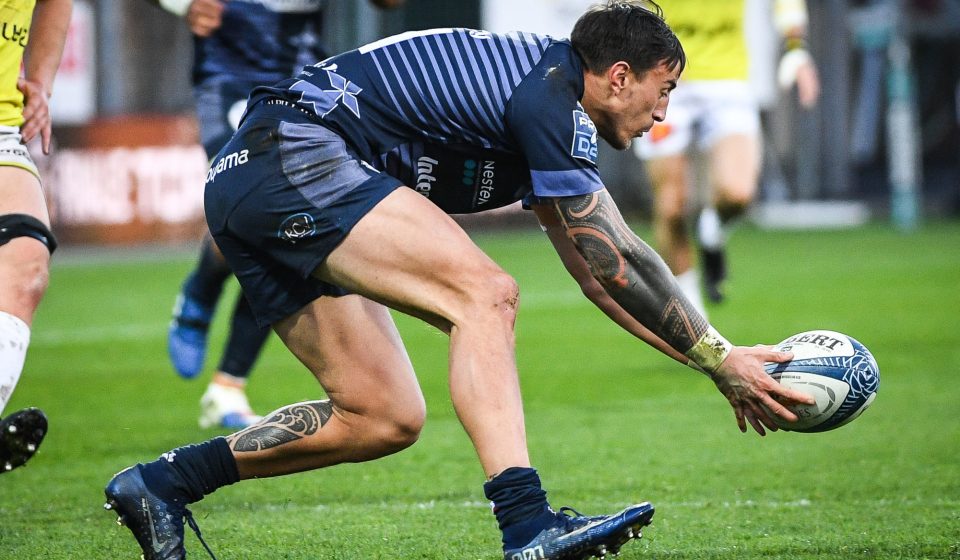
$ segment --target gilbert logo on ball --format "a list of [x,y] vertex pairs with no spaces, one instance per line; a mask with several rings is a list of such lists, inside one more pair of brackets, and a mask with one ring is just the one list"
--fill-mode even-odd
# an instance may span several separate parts
[[777,418],[778,425],[785,430],[804,432],[822,432],[842,426],[852,421],[864,412],[874,400],[879,386],[879,369],[875,359],[868,349],[855,339],[842,333],[826,330],[814,330],[796,334],[775,345],[774,350],[792,352],[795,356],[789,363],[765,363],[765,370],[782,385],[815,396],[815,405],[791,407],[791,409],[799,418],[797,422],[789,423]]

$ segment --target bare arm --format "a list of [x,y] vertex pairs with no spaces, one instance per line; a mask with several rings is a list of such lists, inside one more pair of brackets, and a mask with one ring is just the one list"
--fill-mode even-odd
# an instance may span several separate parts
[[533,207],[545,232],[557,251],[566,269],[577,282],[585,296],[589,299],[603,312],[626,331],[643,340],[655,348],[684,365],[688,364],[689,359],[653,333],[622,308],[607,292],[592,274],[589,266],[572,241],[552,206],[538,205]]
[[552,210],[567,237],[585,262],[594,279],[625,312],[680,354],[687,353],[707,331],[709,324],[684,297],[661,257],[630,230],[621,217],[619,211],[606,190],[584,196],[552,199]]
[[21,133],[25,142],[29,141],[39,133],[41,137],[43,153],[49,153],[49,149],[52,125],[49,112],[48,99],[52,93],[54,78],[60,63],[70,21],[73,0],[38,0],[34,9],[28,42],[24,52],[24,76],[18,82],[18,88],[23,92],[25,99],[23,114],[24,122],[21,128]]
[[[617,322],[670,356],[682,362],[686,358],[708,374],[733,407],[741,432],[749,424],[761,435],[765,434],[764,426],[775,431],[776,425],[762,406],[788,421],[795,421],[796,417],[783,404],[812,404],[812,398],[798,392],[785,389],[764,372],[763,363],[767,361],[784,362],[792,357],[790,353],[775,352],[763,347],[734,347],[717,332],[683,295],[669,270],[659,255],[629,229],[608,193],[604,190],[587,195],[552,199],[550,206],[538,206],[537,211],[550,234],[551,223],[558,223],[581,257],[591,275],[621,310],[642,326],[642,330],[635,327],[633,322],[618,317],[620,313],[598,296],[594,301]],[[584,269],[568,253],[558,238],[554,243],[572,274],[577,277]],[[581,280],[581,286],[590,284]]]

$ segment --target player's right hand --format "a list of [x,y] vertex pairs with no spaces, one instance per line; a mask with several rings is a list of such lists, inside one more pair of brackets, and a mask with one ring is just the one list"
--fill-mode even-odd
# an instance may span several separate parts
[[28,143],[39,134],[41,138],[41,147],[44,154],[49,154],[52,135],[52,125],[48,102],[49,94],[40,82],[20,77],[17,83],[17,87],[24,95],[24,107],[22,113],[24,120],[20,128],[21,136],[24,144]]
[[778,427],[769,414],[769,411],[788,422],[796,422],[798,417],[786,407],[799,404],[809,405],[815,403],[812,396],[783,387],[763,369],[764,362],[786,362],[793,358],[792,353],[774,351],[765,346],[747,347],[736,346],[711,377],[723,395],[727,398],[735,413],[738,426],[742,432],[746,432],[748,423],[761,437],[766,434],[765,427],[771,431],[777,431]]
[[193,0],[186,15],[186,20],[192,33],[200,37],[208,37],[220,27],[222,22],[222,14],[225,6],[223,1],[219,0]]

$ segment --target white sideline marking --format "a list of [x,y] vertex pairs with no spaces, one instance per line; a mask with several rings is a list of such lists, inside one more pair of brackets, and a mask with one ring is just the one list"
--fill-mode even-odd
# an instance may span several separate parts
[[152,338],[162,338],[166,336],[166,323],[161,324],[119,324],[100,326],[87,326],[79,328],[61,329],[41,329],[33,333],[31,339],[31,346],[60,346],[70,344],[100,343],[110,341],[133,340],[144,340]]
[[[348,505],[340,504],[315,504],[305,505],[301,507],[289,502],[281,504],[267,504],[257,508],[271,511],[284,510],[292,507],[314,511],[328,511],[332,509],[355,508],[380,508],[392,510],[428,510],[446,506],[457,506],[465,508],[477,508],[490,509],[490,502],[473,500],[453,503],[432,500],[425,502],[385,502],[377,505],[363,504]],[[804,508],[813,506],[813,501],[803,498],[798,500],[786,501],[765,501],[741,500],[730,502],[695,501],[691,502],[658,502],[655,506],[659,509],[685,508],[692,509],[723,508],[728,509],[751,508],[778,509],[787,509]],[[631,504],[613,505],[608,508],[611,512]]]
[[[32,333],[31,346],[55,347],[71,344],[90,344],[114,341],[146,340],[155,338],[160,339],[166,336],[168,322],[165,318],[164,322],[131,324],[127,323],[96,326],[87,326],[65,329],[39,329]],[[561,292],[543,292],[521,295],[520,310],[537,310],[564,309],[593,305],[578,292],[563,291]]]

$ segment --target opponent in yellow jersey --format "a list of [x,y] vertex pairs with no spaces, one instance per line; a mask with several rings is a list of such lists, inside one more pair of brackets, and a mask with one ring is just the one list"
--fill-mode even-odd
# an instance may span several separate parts
[[667,22],[679,38],[687,55],[688,63],[677,89],[673,92],[666,118],[634,145],[637,153],[645,162],[654,192],[654,227],[659,249],[687,296],[700,310],[704,309],[698,272],[693,266],[694,258],[688,229],[688,200],[696,174],[689,169],[690,155],[694,149],[705,154],[706,167],[704,171],[711,198],[699,220],[698,232],[707,297],[716,303],[722,300],[721,284],[726,275],[723,225],[744,213],[756,194],[760,165],[760,126],[757,88],[750,80],[752,53],[748,53],[748,35],[756,22],[775,27],[785,39],[786,52],[782,59],[780,73],[781,86],[789,86],[796,80],[801,103],[806,106],[815,102],[819,88],[814,67],[803,43],[806,23],[806,5],[801,0],[737,0],[664,0],[663,5]]
[[[37,170],[24,144],[39,135],[44,153],[49,151],[51,128],[48,100],[68,29],[72,5],[71,0],[0,0],[0,341],[0,415],[8,402],[23,369],[33,316],[47,286],[49,258],[57,244],[49,228],[49,218]],[[25,463],[36,451],[46,432],[47,420],[39,409],[27,408],[0,419],[0,473],[5,473]]]
[[23,121],[23,94],[17,87],[24,50],[27,44],[35,0],[0,0],[0,51],[0,126],[19,126]]
[[680,40],[689,61],[682,77],[683,82],[710,80],[747,80],[749,68],[745,31],[746,24],[744,0],[675,0],[664,3],[668,23]]

